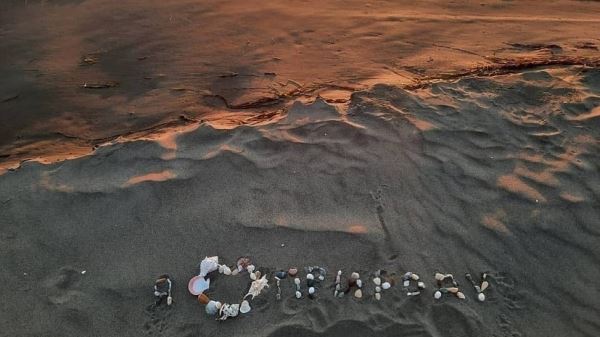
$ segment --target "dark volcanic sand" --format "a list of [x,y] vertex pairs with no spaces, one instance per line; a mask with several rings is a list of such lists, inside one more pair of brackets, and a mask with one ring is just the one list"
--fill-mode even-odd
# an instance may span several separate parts
[[[200,5],[211,9],[216,21],[220,12],[229,19],[259,10],[224,10],[217,3],[108,1],[35,2],[28,7],[15,0],[2,5],[2,50],[7,45],[22,48],[1,56],[3,71],[13,69],[1,89],[18,88],[19,96],[2,103],[2,128],[43,141],[32,148],[20,149],[14,135],[3,136],[4,161],[41,155],[51,162],[61,158],[57,148],[94,145],[47,138],[58,124],[92,139],[150,129],[100,146],[92,155],[46,164],[26,161],[19,168],[0,175],[0,336],[599,336],[600,292],[600,69],[582,64],[516,68],[488,77],[488,72],[424,81],[420,87],[378,74],[375,82],[355,87],[320,87],[321,90],[287,98],[274,106],[234,110],[194,101],[186,102],[199,110],[189,119],[155,128],[155,124],[178,120],[178,91],[160,85],[155,103],[148,101],[139,112],[148,118],[143,123],[123,124],[113,109],[125,109],[119,102],[148,99],[136,86],[99,89],[91,101],[87,89],[73,87],[73,93],[61,91],[82,79],[76,76],[81,69],[129,77],[137,69],[123,64],[111,64],[125,58],[104,57],[96,64],[80,69],[78,63],[73,73],[57,71],[47,89],[19,71],[18,54],[59,64],[73,60],[27,48],[28,35],[18,38],[19,29],[46,32],[39,21],[26,26],[20,15],[37,15],[68,31],[70,22],[86,26],[103,39],[95,40],[75,34],[73,44],[86,40],[86,50],[108,41],[138,49],[134,30],[108,38],[115,25],[97,25],[109,19],[148,23],[147,30],[157,29],[156,41],[171,41],[180,28],[153,29],[150,23],[158,21],[150,13],[177,17]],[[206,315],[202,306],[187,292],[187,281],[196,274],[199,261],[212,254],[231,266],[240,255],[250,255],[264,273],[295,266],[323,265],[331,272],[315,300],[293,298],[293,284],[289,278],[282,282],[283,300],[275,301],[275,285],[251,302],[250,313],[220,324]],[[513,18],[527,8],[539,24],[517,48],[528,60],[549,60],[557,57],[591,57],[598,52],[588,47],[578,50],[575,25],[584,21],[548,21],[561,10],[581,20],[591,20],[598,3],[555,1],[541,9],[533,3],[489,2],[479,10],[484,14],[495,11],[508,22],[535,26]],[[377,303],[369,275],[380,267],[400,275],[409,270],[419,273],[428,287],[420,297],[407,297],[400,284],[383,293],[383,299]],[[359,300],[350,296],[334,299],[330,286],[336,269],[362,272],[366,296]],[[455,27],[444,11],[459,11],[465,16],[458,25],[484,26],[472,5],[435,7],[416,23]],[[215,276],[208,296],[222,301],[238,301],[250,283],[247,277]],[[464,302],[450,296],[436,303],[433,298],[435,271],[454,273],[467,297]],[[166,272],[175,278],[174,306],[153,308],[152,287],[155,277]],[[491,272],[491,288],[486,292],[487,300],[481,304],[462,275]],[[387,16],[392,4],[374,1],[359,12],[364,20],[378,23],[379,10]],[[430,78],[475,63],[435,63],[421,76]],[[157,43],[153,48],[176,59],[191,58],[191,51],[175,41],[178,49]],[[543,25],[562,25],[561,36],[546,38],[563,49],[531,44],[545,39]],[[304,88],[316,69],[288,62],[284,68],[302,78]],[[484,34],[458,35],[455,43],[486,41]],[[375,73],[375,63],[359,62],[340,67],[363,67],[366,73]],[[5,117],[29,105],[20,122]],[[86,106],[97,116],[90,122],[77,107]],[[80,56],[81,50],[63,44],[60,51]],[[213,73],[237,71],[235,67],[212,68]],[[294,12],[282,6],[269,9],[278,13]],[[178,75],[209,70],[178,69]],[[57,79],[66,76],[73,82],[63,87]],[[405,54],[399,63],[419,63]],[[430,56],[422,50],[412,50],[425,60]],[[201,82],[194,90],[213,90]],[[168,67],[159,60],[152,67]],[[341,74],[327,73],[328,81]]]

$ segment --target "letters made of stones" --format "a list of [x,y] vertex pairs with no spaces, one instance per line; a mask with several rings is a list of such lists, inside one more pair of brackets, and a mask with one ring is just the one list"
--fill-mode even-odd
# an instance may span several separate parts
[[[191,293],[198,296],[198,301],[205,306],[206,313],[222,321],[251,311],[250,303],[255,297],[259,296],[264,289],[269,287],[269,273],[263,273],[254,265],[249,257],[240,257],[237,261],[235,266],[230,267],[225,264],[220,264],[217,256],[202,259],[199,275],[191,279],[188,286]],[[303,273],[296,267],[292,267],[287,270],[279,270],[271,273],[272,277],[276,284],[276,297],[279,301],[282,296],[281,282],[288,277],[293,279],[292,290],[296,299],[307,297],[311,299],[316,298],[320,289],[331,288],[325,285],[327,274],[327,269],[320,266],[309,266],[304,268]],[[251,281],[248,291],[241,299],[240,303],[226,303],[211,299],[204,292],[210,288],[210,279],[206,276],[217,271],[221,274],[228,276],[239,276],[247,273]],[[378,270],[368,277],[373,282],[375,300],[381,300],[383,294],[395,285],[398,278],[402,281],[401,285],[407,296],[419,296],[426,288],[425,282],[414,272],[409,271],[399,277],[384,270]],[[358,272],[351,272],[346,282],[342,282],[343,271],[339,270],[335,275],[335,280],[333,286],[333,297],[341,298],[351,293],[357,300],[362,298],[365,285]],[[455,297],[461,300],[467,299],[453,275],[436,272],[434,276],[437,286],[433,296],[435,300],[441,300],[445,295]],[[481,273],[480,281],[476,281],[470,273],[465,274],[465,278],[475,289],[477,299],[482,302],[486,300],[484,292],[489,288],[488,272]],[[305,281],[304,286],[301,277],[304,276]]]

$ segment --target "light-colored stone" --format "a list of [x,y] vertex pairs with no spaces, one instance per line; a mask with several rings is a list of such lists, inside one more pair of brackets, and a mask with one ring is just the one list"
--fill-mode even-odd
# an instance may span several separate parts
[[239,310],[242,314],[245,314],[251,311],[251,308],[248,301],[247,300],[243,300],[241,304]]

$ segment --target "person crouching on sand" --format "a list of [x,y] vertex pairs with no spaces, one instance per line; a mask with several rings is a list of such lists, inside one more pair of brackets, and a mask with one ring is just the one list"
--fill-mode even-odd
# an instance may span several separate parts
[[154,294],[156,298],[156,306],[160,305],[165,297],[167,298],[167,304],[170,305],[172,304],[171,290],[172,288],[172,282],[167,274],[163,274],[155,281],[154,290]]

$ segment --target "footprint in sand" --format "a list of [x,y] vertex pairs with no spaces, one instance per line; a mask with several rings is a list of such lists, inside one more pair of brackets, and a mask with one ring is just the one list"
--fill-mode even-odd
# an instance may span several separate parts
[[316,330],[323,330],[328,326],[331,321],[336,321],[329,317],[327,310],[322,306],[312,306],[306,314],[307,320],[311,322],[311,326]]
[[481,316],[476,311],[469,307],[456,302],[446,302],[440,304],[434,305],[429,315],[429,320],[432,324],[432,329],[439,331],[443,331],[444,335],[453,336],[490,336],[490,331],[484,324]]
[[143,327],[145,334],[152,336],[157,336],[168,335],[167,330],[169,329],[168,320],[171,315],[171,308],[163,304],[158,306],[156,304],[152,304],[145,309],[145,313],[147,318],[146,322]]
[[295,315],[302,311],[305,307],[305,303],[302,303],[303,299],[296,299],[293,295],[291,296],[282,295],[281,308],[283,313],[287,315]]
[[515,285],[515,280],[509,273],[503,272],[491,274],[493,282],[495,280],[495,287],[493,287],[501,298],[506,306],[511,310],[516,310],[523,309],[522,301],[524,296],[516,290]]
[[75,289],[79,283],[82,276],[80,272],[70,267],[62,267],[57,274],[50,277],[45,281],[44,285],[47,290],[48,298],[50,303],[58,305],[66,303],[78,296],[82,293]]

